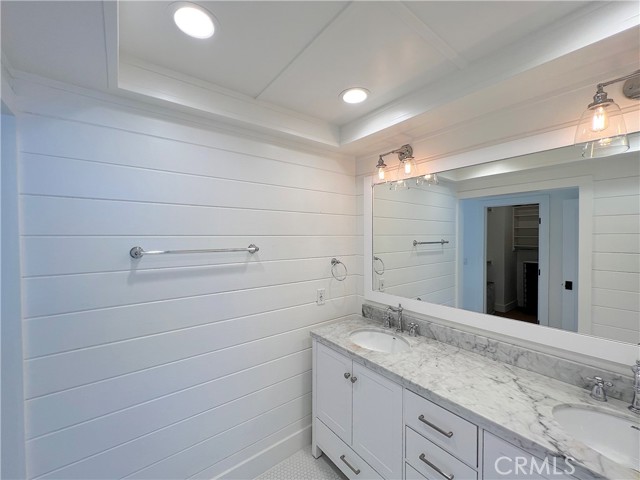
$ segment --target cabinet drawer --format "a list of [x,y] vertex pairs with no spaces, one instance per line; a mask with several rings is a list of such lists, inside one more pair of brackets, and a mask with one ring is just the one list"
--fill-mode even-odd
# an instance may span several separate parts
[[381,476],[363,460],[348,446],[336,435],[317,418],[315,419],[316,435],[316,442],[318,446],[347,477],[353,480],[368,479],[383,480]]
[[478,430],[477,426],[412,392],[405,390],[404,404],[405,424],[409,426],[422,435],[471,466],[477,467],[477,458]]
[[406,427],[406,461],[414,468],[429,480],[469,480],[477,480],[477,472],[436,445],[415,432],[410,428]]
[[570,474],[574,471],[574,466],[560,458],[550,457],[546,459],[540,459],[513,445],[485,431],[484,436],[483,471],[483,478],[487,480],[567,480],[575,480]]
[[405,463],[405,480],[426,480],[426,477],[425,477],[407,463]]

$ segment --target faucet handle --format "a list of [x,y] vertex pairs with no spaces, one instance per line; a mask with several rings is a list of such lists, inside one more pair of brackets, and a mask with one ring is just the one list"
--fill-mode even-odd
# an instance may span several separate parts
[[416,323],[412,322],[409,325],[409,336],[416,336],[417,334],[418,325]]
[[588,380],[596,382],[596,385],[601,386],[605,386],[610,387],[614,385],[610,382],[605,380],[602,377],[596,376],[593,377],[587,377],[587,381]]
[[383,326],[385,328],[391,328],[391,311],[389,310],[387,310],[386,314],[386,318],[384,323]]
[[593,381],[595,382],[595,386],[604,387],[611,387],[614,385],[609,381],[605,381],[602,377],[598,376],[593,376],[595,377],[587,377],[587,380]]

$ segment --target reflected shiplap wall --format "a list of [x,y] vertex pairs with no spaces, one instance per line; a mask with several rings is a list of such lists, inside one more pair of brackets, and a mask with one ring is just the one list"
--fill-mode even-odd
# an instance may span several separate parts
[[[592,219],[593,223],[592,280],[592,303],[590,325],[580,325],[580,332],[592,334],[601,337],[635,343],[640,342],[640,246],[640,160],[637,153],[602,159],[584,160],[561,166],[541,168],[525,173],[508,174],[499,180],[469,180],[461,183],[458,188],[459,192],[486,190],[487,195],[492,194],[492,188],[503,185],[513,185],[584,176],[592,178],[593,194]],[[561,292],[563,287],[558,275],[554,274],[555,281],[550,282],[550,301]],[[557,268],[561,258],[551,258],[551,269]],[[559,323],[550,317],[551,324]],[[551,221],[562,222],[556,217]]]
[[[392,294],[445,305],[455,305],[455,270],[456,198],[455,193],[445,184],[416,186],[415,180],[411,180],[409,189],[391,190],[388,184],[375,185],[373,192],[373,230],[385,234],[376,234],[373,238],[373,253],[383,261],[374,263],[380,272],[384,262],[384,274],[374,274],[374,288]],[[434,241],[438,242],[442,239],[450,243],[412,246],[415,239],[419,242]]]
[[606,161],[600,163],[594,173],[594,218],[592,318],[592,333],[598,336],[634,343],[640,343],[640,159],[637,153],[624,161],[607,165]]
[[[252,477],[309,441],[311,405],[310,328],[359,311],[357,295],[359,240],[356,223],[356,194],[353,159],[305,152],[223,133],[128,107],[26,83],[19,87],[21,109],[31,113],[19,115],[21,185],[20,189],[24,308],[27,478],[212,478],[230,470],[235,477]],[[132,261],[128,252],[135,244],[147,249],[185,249],[247,247],[251,242],[261,247],[257,254],[240,253],[151,256]],[[342,283],[330,278],[330,258],[336,256],[348,266],[351,276]],[[326,288],[326,305],[316,306],[316,290]]]

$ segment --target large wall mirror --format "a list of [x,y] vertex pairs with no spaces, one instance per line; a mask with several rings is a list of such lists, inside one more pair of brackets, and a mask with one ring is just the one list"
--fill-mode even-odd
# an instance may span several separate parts
[[640,158],[637,152],[599,159],[582,159],[574,147],[564,148],[437,173],[437,180],[421,176],[398,182],[377,183],[371,187],[371,274],[367,276],[369,298],[417,305],[449,307],[444,309],[425,308],[425,313],[444,312],[453,319],[452,312],[463,311],[478,314],[466,317],[478,324],[497,318],[501,319],[496,325],[511,323],[510,331],[532,332],[531,328],[548,327],[631,344],[640,343]]

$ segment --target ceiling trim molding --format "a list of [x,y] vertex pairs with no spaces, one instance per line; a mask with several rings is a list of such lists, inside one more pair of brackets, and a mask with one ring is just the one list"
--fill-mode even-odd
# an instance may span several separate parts
[[0,86],[0,99],[3,104],[3,109],[5,105],[14,114],[16,110],[16,94],[13,85],[14,77],[7,59],[2,54],[0,68],[0,77],[1,81]]
[[[344,145],[351,143],[410,119],[460,97],[460,91],[469,94],[571,53],[640,24],[640,16],[635,2],[611,2],[596,8],[589,6],[584,13],[575,15],[575,18],[556,23],[514,44],[507,50],[471,65],[467,69],[410,94],[342,127],[340,143]],[[583,32],[579,39],[575,38],[575,31]]]
[[[69,120],[74,118],[60,113],[59,105],[67,106],[65,95],[71,95],[116,108],[129,110],[139,114],[173,122],[183,125],[207,130],[215,133],[267,144],[280,148],[290,149],[313,155],[319,155],[342,160],[355,159],[354,155],[339,151],[335,148],[325,146],[319,143],[306,141],[298,137],[277,135],[272,132],[260,131],[254,128],[246,128],[239,125],[198,114],[192,110],[180,109],[163,101],[122,91],[109,92],[94,90],[22,71],[11,70],[12,85],[15,98],[13,111],[17,114],[22,113],[33,114]],[[44,108],[37,99],[42,97],[60,99],[57,104]],[[92,123],[88,118],[80,121]],[[5,79],[3,70],[3,84]]]
[[119,50],[119,35],[118,18],[119,0],[115,1],[106,1],[102,2],[104,27],[107,80],[108,89],[113,90],[117,88],[118,82]]
[[231,120],[244,124],[249,128],[259,128],[308,140],[332,147],[338,147],[339,132],[337,127],[317,119],[295,112],[289,111],[235,92],[226,92],[219,88],[212,88],[211,84],[180,74],[155,67],[151,68],[141,64],[127,63],[121,61],[119,67],[118,87],[123,90],[161,100],[221,120]]
[[[421,165],[428,165],[428,171],[439,172],[478,165],[490,162],[555,150],[564,147],[573,147],[576,126],[572,125],[491,145],[477,147],[457,152],[450,152],[436,156],[428,156],[429,145],[427,141],[413,142],[414,155],[417,159],[416,164]],[[626,153],[640,150],[640,122],[637,108],[625,110],[624,117],[625,121],[634,131],[629,134],[630,150]],[[375,171],[375,156],[357,156],[357,164],[366,167],[360,171],[357,171],[356,175],[372,175]],[[579,151],[580,147],[576,146],[577,159],[581,159]]]

